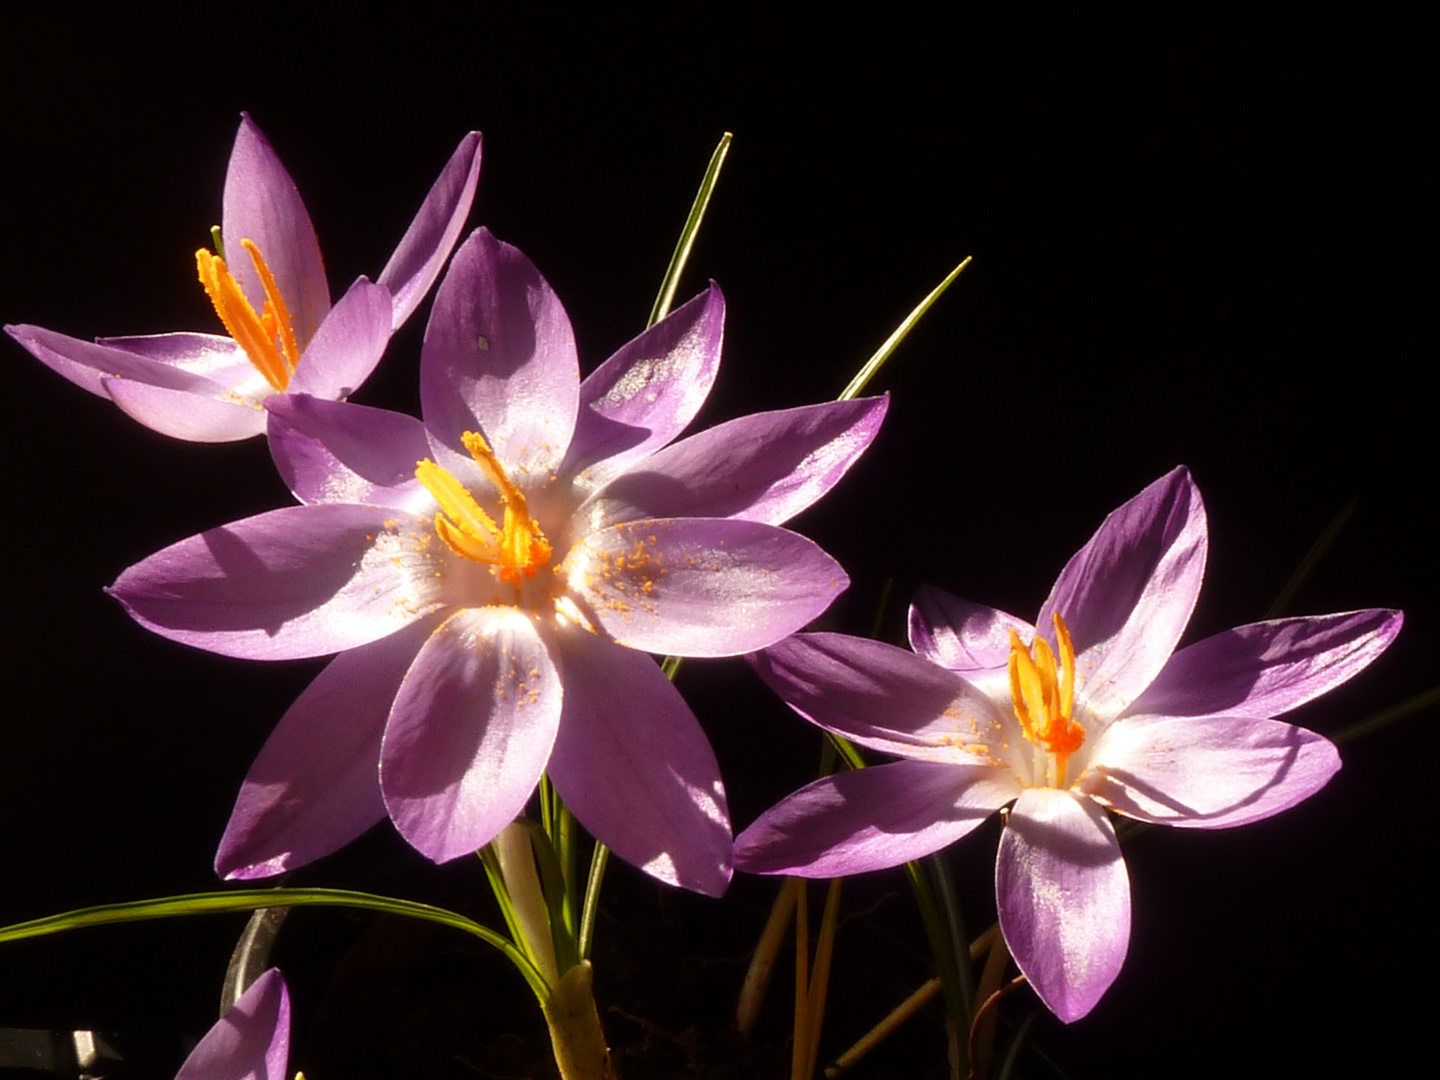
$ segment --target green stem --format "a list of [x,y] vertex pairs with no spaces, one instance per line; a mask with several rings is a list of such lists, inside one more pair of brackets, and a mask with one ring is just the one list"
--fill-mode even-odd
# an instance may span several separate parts
[[582,962],[589,959],[597,911],[600,888],[608,860],[609,848],[596,840],[593,848],[590,869],[585,892],[578,938],[578,952]]
[[1440,702],[1440,686],[1437,686],[1345,728],[1330,738],[1335,744],[1343,744],[1371,734],[1413,714]]
[[681,276],[692,249],[732,140],[732,133],[725,132],[712,155],[677,243],[647,323],[647,328],[656,324],[668,314]]
[[968,1075],[968,1037],[971,1013],[957,962],[956,953],[951,942],[946,918],[942,915],[920,863],[912,861],[905,865],[937,966],[947,1011],[955,1030],[955,1045],[960,1058],[959,1075]]
[[501,952],[523,975],[541,1002],[550,992],[536,968],[514,945],[499,934],[455,912],[430,905],[351,890],[317,888],[248,889],[219,893],[199,893],[84,908],[0,928],[0,943],[44,936],[74,929],[185,916],[250,911],[262,908],[330,906],[372,910],[428,921],[467,932]]

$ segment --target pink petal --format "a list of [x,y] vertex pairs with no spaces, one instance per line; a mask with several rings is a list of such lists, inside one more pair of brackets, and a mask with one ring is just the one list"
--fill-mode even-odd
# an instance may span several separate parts
[[669,443],[690,423],[706,399],[718,371],[724,324],[724,300],[718,287],[712,282],[709,289],[672,312],[668,317],[629,342],[586,378],[580,388],[581,407],[564,472],[570,474],[587,467],[589,483],[597,488],[621,473],[626,467]]
[[888,406],[888,396],[749,415],[711,428],[666,447],[598,493],[605,523],[654,517],[730,517],[779,525],[815,502],[840,480],[874,439]]
[[327,399],[344,399],[360,387],[379,361],[391,336],[392,306],[388,290],[361,277],[351,287],[330,312],[305,350],[287,389],[290,393],[304,393]]
[[724,893],[731,876],[731,830],[724,789],[713,750],[692,712],[652,658],[578,630],[557,635],[565,686],[564,704],[549,770],[552,782],[578,821],[613,853],[662,881],[716,897]]
[[474,199],[481,163],[482,136],[473,130],[463,138],[432,187],[396,249],[377,280],[394,296],[393,328],[398,329],[410,316],[433,284],[460,235]]
[[189,441],[215,443],[235,441],[251,438],[265,430],[265,413],[259,406],[218,397],[222,389],[214,383],[207,387],[208,393],[170,389],[129,379],[105,379],[101,385],[119,408],[137,422],[164,435]]
[[[422,349],[421,394],[423,413],[433,441],[459,459],[472,460],[460,441],[463,431],[479,431],[520,486],[539,486],[564,458],[575,426],[579,400],[579,371],[573,334],[567,314],[545,280],[519,249],[500,243],[483,227],[471,235],[456,253],[436,295]],[[527,485],[520,474],[535,473],[535,484]]]
[[[103,379],[120,377],[169,388],[205,392],[218,396],[224,389],[202,375],[190,371],[183,365],[142,354],[123,346],[131,342],[156,339],[120,339],[104,342],[85,341],[36,326],[23,324],[5,326],[7,334],[40,361],[70,381],[94,394],[108,396],[102,385]],[[228,343],[232,350],[237,347],[226,339],[210,339]],[[182,335],[189,341],[199,335]]]
[[562,570],[583,611],[619,643],[649,652],[686,656],[734,656],[769,645],[797,630],[822,612],[850,582],[839,565],[808,539],[770,525],[729,519],[669,519],[621,524],[591,534],[572,549]]
[[381,785],[391,818],[408,842],[437,863],[478,851],[522,812],[549,759],[562,707],[562,682],[550,653],[527,614],[512,608],[488,607],[460,610],[439,627],[422,648],[396,696],[381,750]]
[[274,396],[267,400],[269,443],[272,457],[281,476],[299,501],[310,503],[370,503],[421,513],[434,513],[434,500],[415,477],[416,463],[430,454],[423,423],[405,414],[347,403],[289,394]]
[[243,113],[227,170],[223,199],[222,232],[226,264],[256,311],[261,311],[266,296],[251,259],[242,246],[242,239],[250,239],[259,249],[291,314],[292,324],[302,348],[313,338],[330,309],[329,289],[314,228],[296,186],[269,143],[248,115]]
[[390,508],[355,505],[317,505],[276,510],[205,532],[166,548],[124,571],[109,590],[142,625],[165,637],[214,652],[253,659],[291,659],[335,653],[383,638],[436,609],[442,602],[440,590],[448,555],[435,549],[431,523]]
[[1005,612],[963,599],[933,587],[922,585],[909,612],[909,638],[911,646],[918,655],[959,674],[997,701],[1009,700],[1008,662],[1011,650],[1009,631],[1014,630],[1026,644],[1032,641],[1036,629],[1028,623]]
[[1165,475],[1108,516],[1093,537],[1066,565],[1037,618],[1036,629],[1054,645],[1051,613],[1058,610],[1068,625],[1077,655],[1076,700],[1100,719],[1110,719],[1121,714],[1164,667],[1189,620],[1203,577],[1207,544],[1205,512],[1200,494],[1183,465]]
[[1188,828],[1225,828],[1250,823],[1286,810],[1321,789],[1342,764],[1335,746],[1321,735],[1274,719],[1213,716],[1201,718],[1126,718],[1110,726],[1097,745],[1089,765],[1075,786],[1113,809],[1141,820]]
[[799,714],[814,723],[869,748],[914,759],[940,763],[986,765],[1007,755],[1002,745],[1019,737],[988,698],[955,674],[905,650],[877,641],[830,633],[797,634],[747,658],[766,684]]
[[736,868],[752,873],[783,874],[812,878],[836,877],[892,867],[937,852],[967,834],[1022,790],[1008,771],[986,766],[905,761],[836,774],[817,780],[771,808],[735,840]]
[[1011,955],[1045,1005],[1066,1024],[1090,1012],[1120,972],[1127,951],[1130,926],[1130,899],[1128,877],[1115,834],[1103,809],[1081,794],[1049,788],[1027,789],[1017,800],[1001,839],[996,868],[996,886],[999,923]]
[[1148,688],[1132,705],[1128,715],[1273,717],[1292,710],[1343,683],[1372,663],[1394,640],[1404,620],[1401,611],[1370,609],[1361,611],[1275,620],[1239,627],[1211,637],[1176,652]]
[[340,654],[325,668],[284,715],[253,764],[241,788],[215,860],[216,872],[225,878],[246,880],[267,877],[304,865],[341,848],[387,816],[379,781],[381,741],[392,703],[408,668],[434,629],[435,620],[424,620],[381,640]]
[[289,1080],[286,1073],[289,1044],[291,1008],[287,989],[279,971],[272,968],[261,975],[199,1042],[180,1068],[175,1080]]
[[[255,381],[259,374],[240,345],[226,336],[189,332],[173,332],[153,335],[101,337],[97,339],[96,345],[118,349],[191,375],[202,376],[234,391],[243,383]],[[187,388],[190,384],[161,382],[157,385],[172,385],[176,388]],[[154,378],[144,378],[140,381],[155,382]]]

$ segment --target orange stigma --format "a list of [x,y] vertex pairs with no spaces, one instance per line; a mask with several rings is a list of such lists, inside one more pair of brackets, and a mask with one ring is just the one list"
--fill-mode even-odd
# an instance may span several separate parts
[[1008,666],[1013,708],[1026,739],[1054,757],[1054,786],[1064,786],[1067,758],[1084,743],[1085,729],[1073,720],[1075,655],[1069,631],[1058,611],[1053,617],[1060,654],[1059,663],[1048,642],[1037,633],[1030,648],[1026,648],[1014,630],[1010,632],[1011,651]]
[[530,517],[524,495],[508,477],[486,440],[477,432],[464,432],[461,440],[480,468],[499,490],[504,506],[503,522],[500,526],[481,508],[467,489],[446,469],[428,458],[417,463],[416,478],[436,499],[441,509],[434,520],[437,533],[457,554],[490,566],[499,580],[519,585],[523,578],[533,578],[549,561],[553,549],[538,524]]
[[196,254],[199,279],[228,333],[242,347],[252,364],[277,392],[285,390],[299,360],[301,349],[295,335],[291,317],[272,274],[256,245],[250,239],[242,239],[241,245],[249,255],[260,279],[266,298],[261,312],[257,314],[222,259],[201,248]]

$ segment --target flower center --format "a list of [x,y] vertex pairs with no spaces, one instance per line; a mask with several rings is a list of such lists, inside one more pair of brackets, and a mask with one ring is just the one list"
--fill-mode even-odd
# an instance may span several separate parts
[[498,487],[504,506],[503,523],[499,526],[478,504],[470,493],[449,471],[428,458],[417,463],[416,478],[435,497],[441,508],[434,521],[437,534],[458,554],[491,567],[498,580],[520,585],[522,578],[532,578],[548,563],[553,549],[538,524],[529,514],[524,495],[506,474],[486,440],[477,432],[464,432],[461,440],[485,475]]
[[1084,743],[1085,729],[1073,720],[1075,656],[1069,630],[1057,611],[1053,617],[1060,654],[1059,663],[1048,642],[1037,633],[1028,650],[1014,631],[1010,632],[1011,651],[1008,666],[1013,708],[1025,738],[1050,757],[1052,768],[1046,769],[1052,786],[1065,787],[1066,760]]
[[260,279],[266,298],[261,312],[257,314],[221,258],[201,249],[196,252],[199,279],[228,333],[244,350],[251,363],[277,393],[285,390],[299,360],[301,349],[293,329],[293,322],[273,276],[256,245],[249,239],[242,239],[241,245],[249,255]]

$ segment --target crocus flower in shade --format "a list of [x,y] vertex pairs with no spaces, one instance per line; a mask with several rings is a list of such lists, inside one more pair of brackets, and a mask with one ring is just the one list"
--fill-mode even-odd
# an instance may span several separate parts
[[481,158],[481,136],[474,131],[461,140],[375,284],[360,277],[334,307],[314,229],[294,183],[267,140],[243,113],[223,188],[222,258],[201,248],[196,254],[199,278],[229,336],[186,332],[85,341],[29,324],[5,327],[10,336],[50,368],[92,393],[110,398],[133,419],[164,434],[193,441],[222,442],[247,438],[265,431],[264,399],[285,391],[341,400],[357,389],[377,364],[392,332],[408,318],[438,276],[460,234],[475,194]]
[[290,1030],[290,1003],[287,989],[279,971],[271,968],[263,973],[200,1041],[181,1067],[175,1080],[286,1080]]
[[888,403],[877,398],[751,415],[672,442],[700,408],[717,373],[725,311],[719,288],[712,287],[621,349],[582,382],[569,318],[544,279],[521,253],[480,230],[461,246],[436,296],[421,355],[423,421],[381,410],[296,395],[271,400],[270,444],[281,473],[303,505],[262,514],[181,542],[125,571],[112,589],[138,621],[167,637],[231,656],[271,660],[339,653],[286,714],[249,772],[217,856],[217,871],[233,879],[272,875],[335,850],[388,814],[408,842],[437,862],[475,851],[521,812],[545,769],[577,820],[618,855],[663,880],[717,895],[731,876],[731,830],[717,763],[697,720],[647,652],[699,657],[742,654],[772,644],[810,622],[849,582],[839,566],[809,540],[777,526],[829,490],[873,439]]
[[1401,627],[1401,612],[1376,610],[1274,620],[1236,628],[1175,651],[1198,595],[1208,544],[1201,496],[1185,468],[1177,468],[1114,512],[1064,568],[1034,626],[1014,616],[931,589],[923,590],[910,612],[911,653],[879,642],[832,634],[797,635],[751,658],[763,679],[802,716],[859,744],[906,759],[810,783],[768,811],[736,839],[736,867],[753,872],[830,877],[889,867],[933,853],[961,837],[1013,799],[999,848],[996,877],[999,923],[1013,958],[1045,1004],[1066,1023],[1088,1014],[1117,975],[1126,954],[1130,927],[1128,877],[1107,809],[1147,822],[1190,828],[1228,828],[1285,811],[1321,788],[1341,765],[1334,745],[1316,733],[1272,719],[1350,679],[1386,649]]

